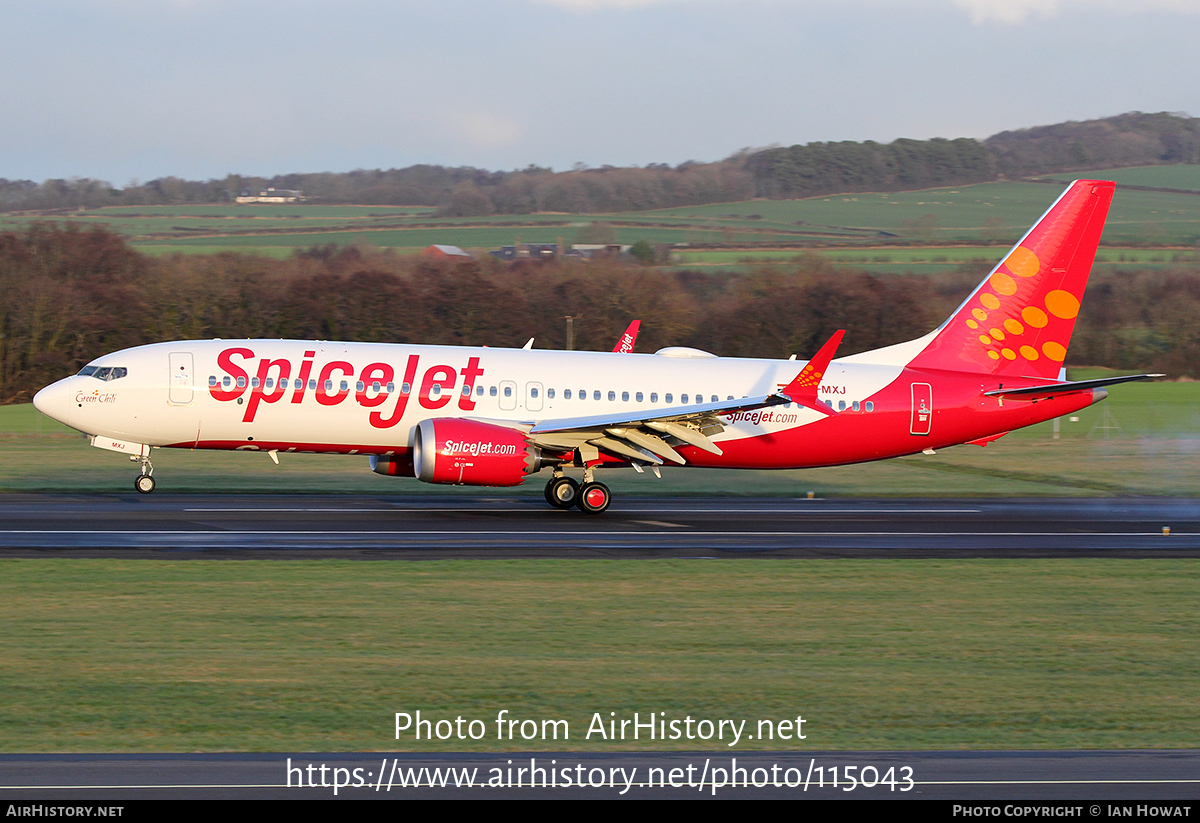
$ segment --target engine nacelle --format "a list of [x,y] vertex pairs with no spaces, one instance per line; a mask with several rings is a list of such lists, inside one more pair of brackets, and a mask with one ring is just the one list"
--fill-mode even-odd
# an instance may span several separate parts
[[521,484],[529,474],[537,472],[544,464],[541,450],[529,443],[521,431],[491,424],[454,418],[425,419],[416,428],[413,455],[413,468],[418,479],[430,483],[490,486],[512,486]]
[[399,477],[414,477],[413,455],[409,453],[404,455],[369,455],[369,464],[372,471],[381,475]]

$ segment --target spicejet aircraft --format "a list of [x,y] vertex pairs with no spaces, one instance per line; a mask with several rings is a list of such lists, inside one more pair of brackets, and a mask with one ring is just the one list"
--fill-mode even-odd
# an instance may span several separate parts
[[[142,467],[134,487],[143,494],[153,491],[152,447],[266,451],[276,463],[280,452],[368,455],[372,471],[435,483],[492,486],[519,485],[545,467],[553,471],[544,493],[551,506],[600,513],[611,504],[610,490],[594,478],[597,468],[691,466],[757,469],[817,467],[877,460],[968,443],[984,445],[1012,430],[1074,412],[1106,397],[1105,385],[1157,375],[1064,382],[1063,362],[1114,189],[1113,182],[1080,180],[1073,183],[944,324],[917,340],[834,360],[843,332],[839,331],[807,362],[724,358],[692,348],[671,347],[649,355],[615,352],[580,352],[285,340],[187,341],[140,346],[104,356],[37,393],[33,403],[43,413],[91,436],[93,446],[129,454]],[[582,485],[563,472],[570,467],[582,470]]]

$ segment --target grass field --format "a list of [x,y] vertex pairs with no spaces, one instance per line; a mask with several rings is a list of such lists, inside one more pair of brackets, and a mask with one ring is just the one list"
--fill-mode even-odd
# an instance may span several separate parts
[[[788,561],[756,560],[389,562],[0,560],[0,690],[0,747],[5,751],[250,751],[730,749],[697,741],[608,744],[583,738],[592,713],[665,711],[670,718],[806,718],[805,742],[743,742],[738,749],[1191,748],[1200,736],[1200,619],[1194,606],[1200,571],[1196,561],[1124,560],[1032,561]],[[515,718],[565,718],[571,737],[554,743],[394,740],[393,712],[418,710],[426,717],[492,720],[502,708]]]
[[[1200,192],[1200,165],[1169,165],[1097,170],[1085,173],[1089,177],[1115,181],[1119,186],[1130,185],[1187,190]],[[1068,174],[1051,175],[1047,178],[1067,183],[1082,176],[1083,172],[1072,175]]]
[[[215,249],[246,250],[264,248],[274,256],[288,249],[333,243],[415,250],[437,242],[479,251],[515,242],[574,242],[580,228],[598,220],[615,224],[619,242],[749,245],[762,244],[850,245],[1014,242],[1059,194],[1058,183],[996,182],[955,188],[881,194],[834,195],[797,200],[757,200],[626,213],[502,215],[467,218],[438,218],[430,207],[345,206],[298,204],[251,206],[218,205],[114,207],[75,212],[0,214],[0,230],[18,228],[34,220],[106,225],[149,252],[211,253]],[[1195,193],[1117,190],[1102,243],[1114,247],[1133,244],[1195,246],[1200,240],[1200,166],[1164,166],[1140,169],[1108,170],[1070,175],[1109,177],[1132,184],[1199,191]]]

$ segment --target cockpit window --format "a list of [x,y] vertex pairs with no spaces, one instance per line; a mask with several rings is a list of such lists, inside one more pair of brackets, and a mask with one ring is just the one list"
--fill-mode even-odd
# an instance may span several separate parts
[[106,382],[122,378],[127,376],[127,367],[99,367],[90,365],[85,367],[79,372],[79,376],[90,376]]

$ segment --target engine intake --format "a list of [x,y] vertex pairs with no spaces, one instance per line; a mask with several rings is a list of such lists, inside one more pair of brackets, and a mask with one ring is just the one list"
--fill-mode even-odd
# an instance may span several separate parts
[[413,469],[418,479],[430,483],[489,486],[514,486],[523,483],[527,476],[537,472],[543,465],[543,455],[540,449],[527,441],[524,433],[518,430],[477,421],[449,418],[425,419],[416,428],[413,452]]

